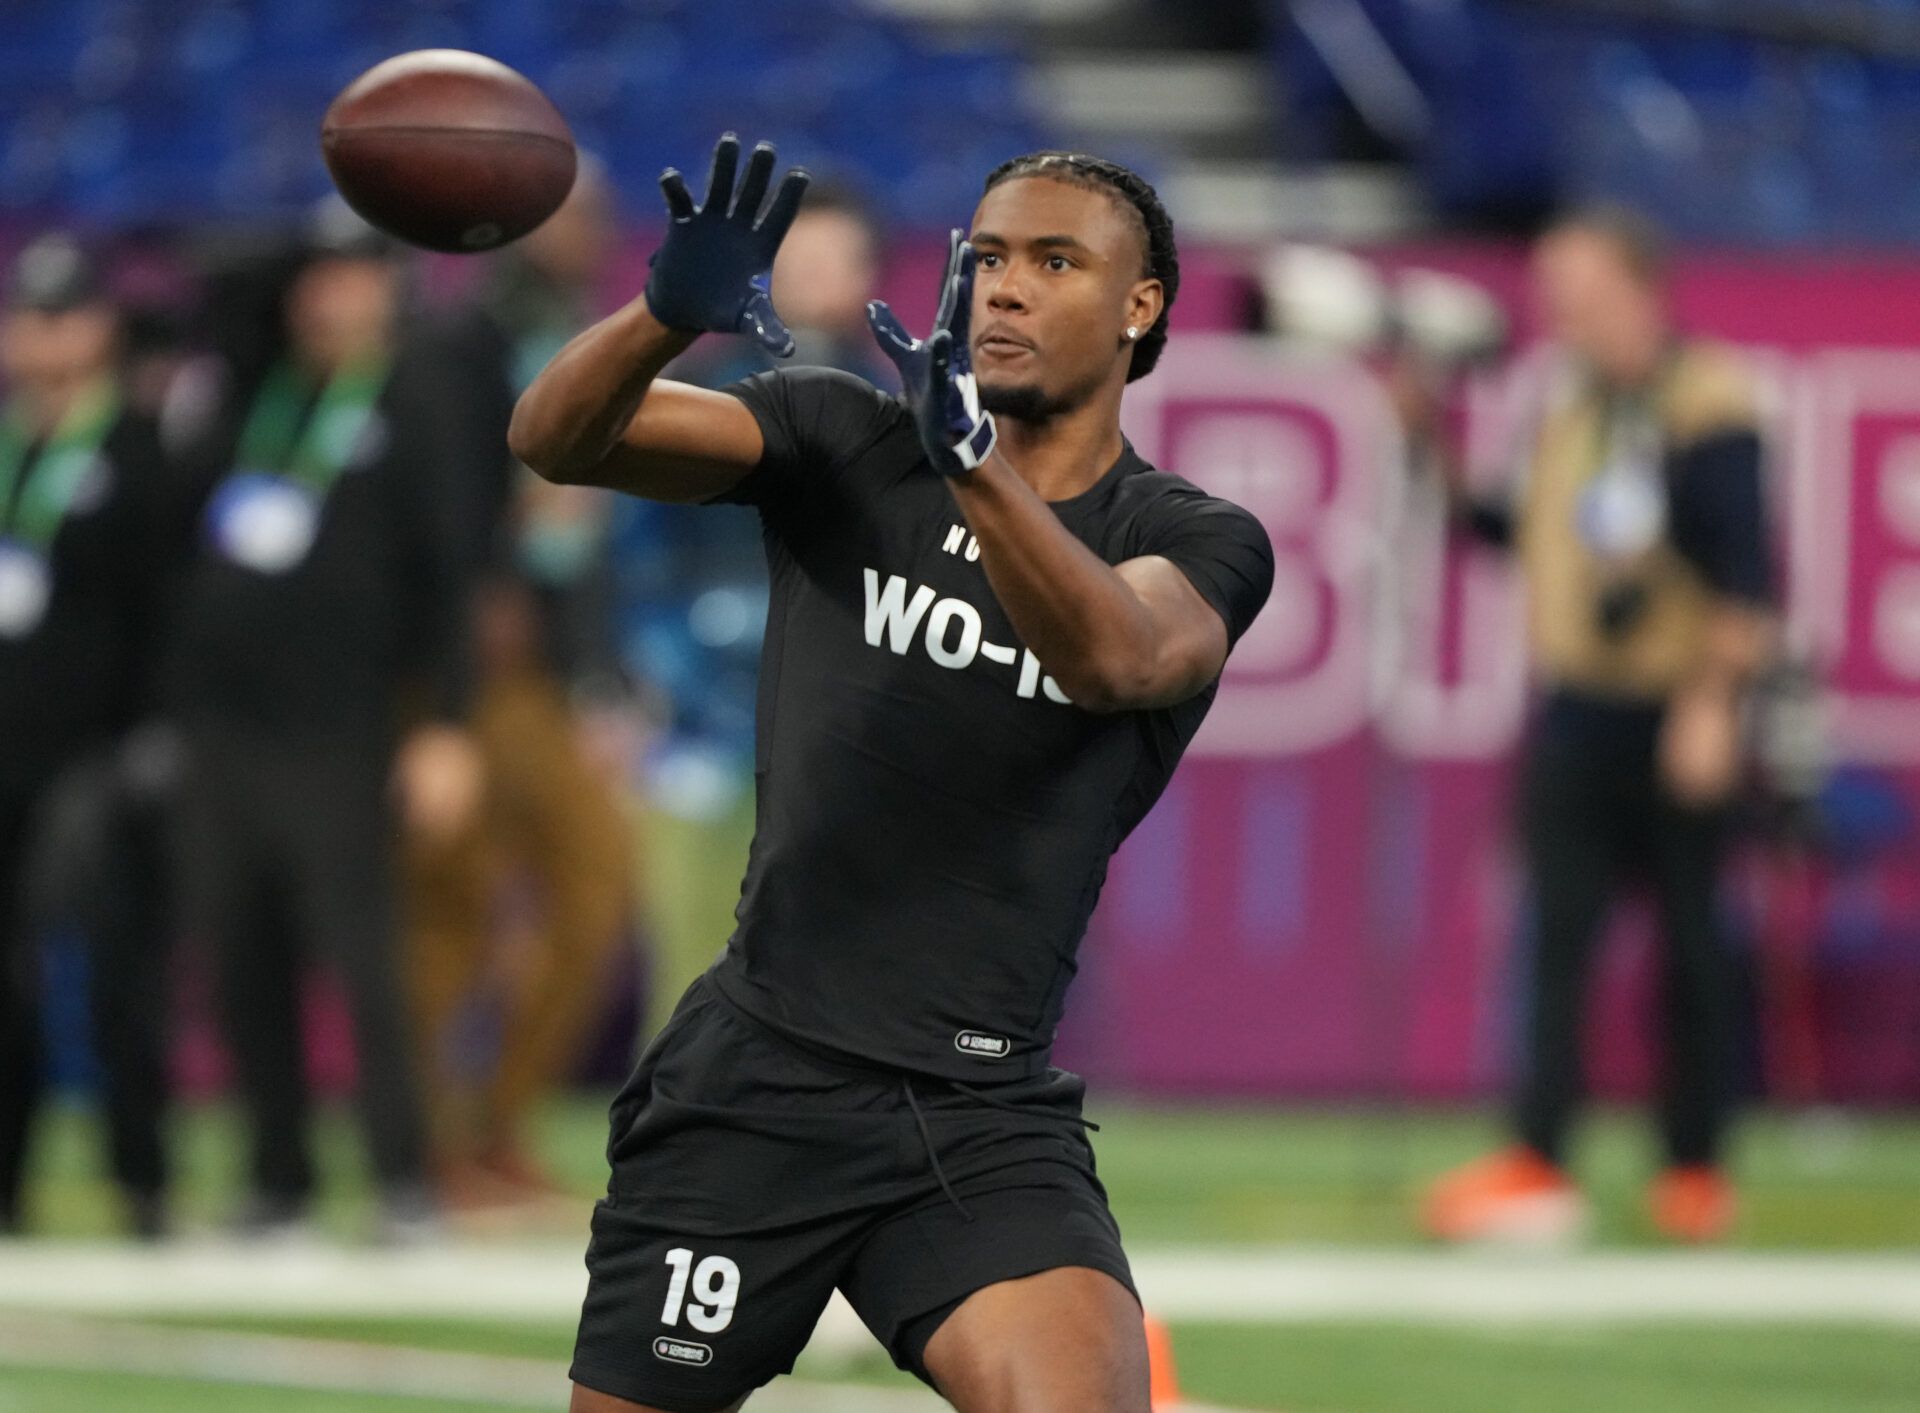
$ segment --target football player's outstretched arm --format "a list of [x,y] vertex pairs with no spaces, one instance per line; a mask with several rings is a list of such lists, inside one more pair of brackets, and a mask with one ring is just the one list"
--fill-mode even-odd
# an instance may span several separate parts
[[774,255],[797,211],[809,178],[797,168],[786,173],[764,216],[759,214],[773,174],[776,153],[765,143],[755,148],[734,190],[740,143],[729,133],[717,146],[706,202],[696,209],[680,173],[669,169],[661,179],[672,219],[644,295],[569,342],[527,389],[516,406],[508,440],[516,456],[549,481],[607,487],[662,501],[702,501],[727,490],[759,462],[764,442],[752,414],[732,396],[658,379],[661,370],[703,331],[752,334],[777,356],[790,355],[794,341],[772,307],[768,289]]
[[601,486],[662,501],[701,501],[726,491],[758,463],[763,447],[758,423],[738,398],[657,377],[662,368],[688,346],[693,336],[663,326],[642,296],[570,341],[529,387],[516,404],[508,440],[513,453],[544,478],[559,483]]
[[996,454],[977,469],[951,482],[956,500],[983,549],[982,562],[996,595],[1022,639],[1073,703],[1089,711],[1108,712],[1170,706],[1190,698],[1221,674],[1231,645],[1224,621],[1176,564],[1159,555],[1145,555],[1110,566],[1080,542],[1006,461]]

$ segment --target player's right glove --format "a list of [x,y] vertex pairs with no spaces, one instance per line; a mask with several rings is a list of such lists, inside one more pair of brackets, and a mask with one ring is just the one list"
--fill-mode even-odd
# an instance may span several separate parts
[[688,332],[742,333],[755,337],[776,357],[791,356],[795,340],[774,310],[769,293],[773,259],[796,214],[811,177],[802,168],[788,170],[764,216],[756,220],[770,183],[777,154],[769,143],[756,145],[735,193],[735,178],[740,149],[738,137],[728,132],[716,146],[705,204],[696,209],[681,173],[670,167],[660,177],[672,220],[664,241],[653,257],[645,296],[653,316],[670,328]]
[[940,303],[928,338],[923,341],[910,336],[885,302],[868,303],[869,324],[882,351],[895,363],[918,427],[921,443],[933,467],[943,475],[958,476],[979,467],[992,452],[997,435],[992,415],[982,409],[971,362],[970,330],[975,254],[959,230],[953,230]]

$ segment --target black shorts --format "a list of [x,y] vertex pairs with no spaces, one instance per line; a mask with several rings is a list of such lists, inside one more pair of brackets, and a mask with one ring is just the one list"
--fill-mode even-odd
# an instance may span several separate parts
[[940,1321],[970,1293],[991,1284],[1066,1266],[1095,1268],[1134,1288],[1080,1118],[1083,1082],[1064,1071],[965,1092],[946,1082],[873,1069],[802,1050],[733,1007],[704,979],[691,988],[612,1107],[610,1193],[596,1206],[587,1261],[590,1279],[569,1377],[590,1388],[675,1413],[714,1413],[792,1367],[836,1286],[900,1366],[927,1379],[921,1356]]

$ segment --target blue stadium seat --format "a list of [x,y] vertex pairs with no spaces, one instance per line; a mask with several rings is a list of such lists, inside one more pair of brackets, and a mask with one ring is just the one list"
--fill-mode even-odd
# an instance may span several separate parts
[[622,186],[648,200],[661,166],[701,167],[715,135],[728,128],[781,142],[784,156],[865,181],[909,221],[926,193],[947,209],[964,185],[970,201],[983,157],[1037,144],[1020,103],[1021,56],[1013,48],[953,44],[934,33],[849,0],[572,0],[556,5],[519,0],[0,0],[0,210],[71,210],[102,221],[226,213],[283,219],[326,188],[314,134],[327,100],[357,72],[397,51],[438,46],[477,48],[521,69],[548,89],[583,141],[603,154]]
[[[1908,195],[1920,177],[1920,64],[1862,60],[1838,53],[1794,51],[1700,28],[1609,20],[1599,15],[1469,0],[1360,0],[1364,11],[1414,79],[1437,117],[1432,137],[1414,153],[1438,206],[1460,212],[1502,191],[1634,201],[1688,239],[1756,243],[1911,241],[1920,230]],[[1351,124],[1337,80],[1281,0],[1273,0],[1276,63],[1289,98],[1287,150],[1298,157],[1326,156]],[[1740,0],[1686,0],[1703,23],[1731,14]],[[1909,24],[1920,14],[1920,0],[1876,0],[1890,18]],[[1811,17],[1820,15],[1825,0],[1799,0]]]

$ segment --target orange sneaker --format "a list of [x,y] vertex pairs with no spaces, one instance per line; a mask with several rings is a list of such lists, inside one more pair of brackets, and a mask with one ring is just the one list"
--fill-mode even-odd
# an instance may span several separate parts
[[563,1194],[564,1190],[533,1157],[529,1151],[518,1143],[509,1140],[495,1143],[485,1148],[478,1158],[478,1166],[495,1179],[518,1191],[523,1200],[530,1197],[544,1198]]
[[525,1200],[525,1192],[471,1160],[443,1162],[436,1168],[434,1186],[436,1195],[442,1207],[451,1213],[462,1214],[512,1206]]
[[1720,1241],[1729,1234],[1737,1214],[1737,1198],[1732,1184],[1721,1169],[1708,1164],[1674,1166],[1657,1176],[1648,1193],[1648,1210],[1653,1226],[1669,1240],[1697,1244]]
[[1423,1205],[1422,1226],[1429,1235],[1445,1241],[1482,1241],[1534,1246],[1566,1245],[1580,1238],[1588,1228],[1589,1212],[1585,1198],[1565,1172],[1528,1147],[1517,1145],[1449,1172],[1432,1183]]

